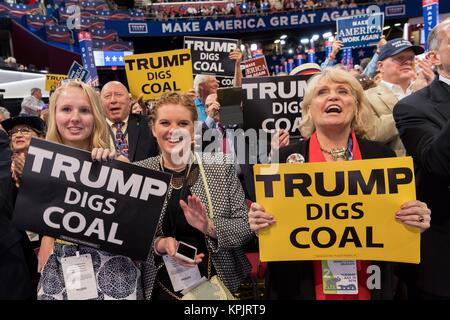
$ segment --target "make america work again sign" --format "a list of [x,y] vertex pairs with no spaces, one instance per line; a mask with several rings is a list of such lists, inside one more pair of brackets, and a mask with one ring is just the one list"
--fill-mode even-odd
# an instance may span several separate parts
[[120,254],[136,259],[145,259],[149,251],[167,192],[170,175],[160,172],[150,170],[119,161],[101,162],[92,162],[90,153],[39,139],[33,138],[27,156],[13,218],[15,225],[22,229],[89,246],[109,252]]

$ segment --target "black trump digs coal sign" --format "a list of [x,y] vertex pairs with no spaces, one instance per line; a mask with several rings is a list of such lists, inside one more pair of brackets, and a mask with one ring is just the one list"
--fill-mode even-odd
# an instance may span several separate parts
[[18,227],[44,235],[48,235],[56,238],[89,246],[109,252],[120,254],[136,259],[145,259],[150,249],[166,196],[170,178],[168,174],[139,167],[118,161],[100,162],[93,162],[88,152],[33,138],[27,156],[13,220]]

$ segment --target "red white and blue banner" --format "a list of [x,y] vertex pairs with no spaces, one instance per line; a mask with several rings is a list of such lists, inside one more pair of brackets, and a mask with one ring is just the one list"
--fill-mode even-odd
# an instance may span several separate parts
[[31,5],[33,6],[22,4],[10,4],[2,2],[0,2],[0,14],[6,14],[13,18],[15,18],[19,19],[23,16],[29,14],[37,14],[39,13],[39,9],[37,5]]
[[104,10],[100,11],[95,11],[96,14],[100,19],[112,21],[121,20],[131,20],[144,21],[145,19],[145,15],[143,12],[139,11],[132,10],[128,11],[124,10],[113,10],[115,11],[107,10]]
[[90,78],[87,83],[92,86],[95,87],[99,86],[99,79],[97,74],[97,70],[94,62],[94,58],[93,51],[91,34],[88,32],[80,32],[78,35],[78,39],[80,44],[80,48],[83,65],[90,73]]
[[426,51],[428,49],[427,44],[428,35],[434,27],[438,24],[439,20],[439,1],[437,0],[423,0],[422,3],[423,10],[424,26],[425,47]]
[[104,21],[98,19],[84,18],[82,17],[80,20],[80,28],[81,30],[92,29],[104,29],[105,27]]
[[133,42],[119,41],[95,40],[93,40],[93,47],[100,50],[105,51],[134,51]]
[[84,10],[91,11],[98,11],[107,10],[109,9],[107,4],[103,1],[83,1],[81,2],[81,6]]
[[124,57],[128,55],[132,55],[134,53],[131,51],[94,51],[95,66],[100,67],[110,67],[117,66],[122,67],[125,65],[124,62]]
[[34,30],[38,30],[40,29],[46,25],[55,24],[56,22],[50,17],[49,17],[42,15],[34,14],[36,15],[28,15],[27,18],[27,23],[28,27],[34,29]]
[[46,33],[47,41],[52,41],[70,44],[71,40],[70,37],[69,30],[67,27],[60,25],[52,25],[50,26],[46,26]]
[[95,40],[116,41],[114,40],[118,39],[118,35],[117,31],[110,29],[92,29],[91,32],[92,39]]

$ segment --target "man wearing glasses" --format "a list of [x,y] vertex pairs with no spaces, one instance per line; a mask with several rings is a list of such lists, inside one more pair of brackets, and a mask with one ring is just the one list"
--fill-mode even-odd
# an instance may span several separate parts
[[366,91],[366,95],[370,103],[374,116],[373,120],[374,128],[369,137],[371,140],[378,141],[386,145],[396,152],[398,156],[405,155],[405,149],[400,139],[393,117],[393,108],[396,103],[413,92],[419,90],[433,81],[434,75],[430,62],[425,60],[417,61],[420,71],[416,75],[416,55],[422,54],[425,50],[421,47],[412,45],[409,41],[400,38],[396,38],[387,42],[380,50],[378,62],[378,69],[381,75],[381,81],[379,85]]

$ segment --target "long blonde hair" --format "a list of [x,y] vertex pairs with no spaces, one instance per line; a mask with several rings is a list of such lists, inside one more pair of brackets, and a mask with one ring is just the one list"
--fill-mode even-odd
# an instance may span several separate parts
[[56,125],[56,106],[58,99],[62,92],[68,88],[79,88],[86,94],[89,100],[94,118],[94,124],[93,131],[90,136],[89,151],[95,148],[110,148],[109,132],[105,114],[104,114],[98,94],[88,85],[78,80],[72,80],[62,84],[61,86],[57,88],[50,98],[49,109],[48,128],[46,138],[47,140],[55,142],[62,143],[62,139]]
[[373,130],[371,121],[370,123],[370,114],[369,103],[365,95],[363,88],[357,79],[347,71],[336,68],[326,68],[321,73],[316,75],[310,79],[301,105],[302,119],[299,124],[299,128],[301,133],[304,138],[310,138],[316,129],[309,112],[312,101],[315,97],[315,90],[316,88],[322,80],[350,85],[352,94],[355,98],[357,107],[354,119],[352,121],[351,128],[355,130],[356,135],[363,137],[367,137],[369,132]]

